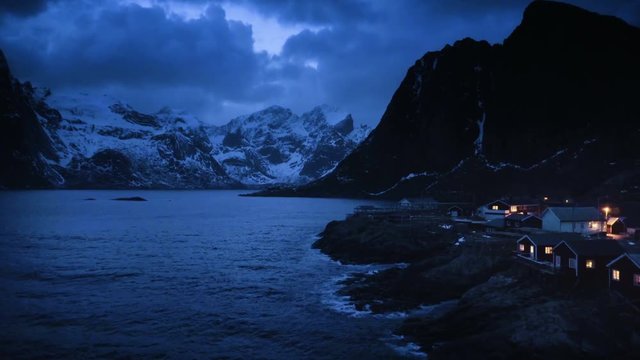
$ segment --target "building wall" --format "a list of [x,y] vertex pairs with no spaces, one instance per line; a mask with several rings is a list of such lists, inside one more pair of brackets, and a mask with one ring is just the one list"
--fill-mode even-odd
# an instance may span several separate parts
[[[580,256],[578,263],[579,268],[578,271],[578,275],[582,280],[587,281],[594,285],[603,287],[607,286],[608,280],[608,269],[606,265],[617,256]],[[586,265],[588,260],[593,260],[594,264],[594,268],[587,268]]]
[[[603,232],[606,228],[605,223],[600,221],[596,222],[582,221],[584,222],[561,222],[560,229],[561,232],[569,232],[585,234],[589,234]],[[593,223],[596,227],[591,227],[589,223]]]
[[[563,243],[554,248],[553,261],[554,269],[559,272],[570,274],[574,276],[576,275],[575,269],[569,269],[569,259],[574,259],[576,258],[575,254]],[[561,261],[560,266],[556,266],[556,257],[560,257]]]
[[553,251],[552,254],[546,254],[545,251],[545,247],[549,246],[553,249],[553,246],[547,245],[540,245],[538,246],[537,247],[537,260],[539,261],[543,261],[552,262],[553,260]]
[[[626,257],[624,257],[610,266],[608,272],[610,288],[618,291],[624,295],[633,299],[640,299],[640,286],[634,286],[633,279],[634,274],[640,274],[640,269]],[[620,281],[614,281],[612,278],[612,269],[620,270]]]
[[561,231],[561,226],[559,219],[550,211],[546,211],[542,219],[542,229],[548,231]]
[[[525,256],[526,257],[530,257],[531,253],[530,250],[534,245],[528,238],[524,238],[516,244],[517,248],[516,249],[519,255]],[[524,251],[520,250],[520,244],[522,244],[525,246]],[[534,249],[534,256],[535,254],[535,247]]]

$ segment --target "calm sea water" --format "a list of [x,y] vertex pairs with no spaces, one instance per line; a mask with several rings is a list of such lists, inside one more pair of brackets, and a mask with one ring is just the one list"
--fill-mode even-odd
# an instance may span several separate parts
[[[335,295],[337,279],[352,271],[366,271],[367,267],[342,266],[310,247],[316,236],[331,219],[340,219],[363,201],[319,199],[271,198],[246,198],[233,191],[26,191],[22,192],[0,192],[0,358],[7,358],[187,358],[270,359],[309,358],[326,359],[349,358],[371,359],[396,357],[400,354],[386,343],[398,319],[350,314],[348,305]],[[116,197],[136,195],[146,198],[148,202],[126,202],[109,200]]]

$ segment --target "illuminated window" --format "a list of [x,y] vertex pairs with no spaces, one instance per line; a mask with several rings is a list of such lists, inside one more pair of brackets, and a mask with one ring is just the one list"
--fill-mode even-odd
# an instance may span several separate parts
[[492,208],[492,210],[498,210],[499,209],[498,205],[493,205]]
[[519,250],[522,252],[526,251],[525,250],[525,246],[524,244],[520,244],[519,246]]
[[530,246],[530,254],[533,255],[534,253],[534,246]]
[[594,268],[595,265],[593,260],[586,260],[586,268]]
[[569,261],[569,268],[574,269],[576,269],[576,259],[572,258],[570,258]]
[[612,269],[612,277],[611,275],[612,280],[616,281],[620,281],[620,271],[615,269]]
[[640,286],[640,274],[634,274],[634,286]]
[[511,206],[510,208],[510,212],[515,213],[518,211],[517,206]]
[[553,252],[553,248],[551,246],[547,246],[546,248],[545,246],[545,254],[552,254]]

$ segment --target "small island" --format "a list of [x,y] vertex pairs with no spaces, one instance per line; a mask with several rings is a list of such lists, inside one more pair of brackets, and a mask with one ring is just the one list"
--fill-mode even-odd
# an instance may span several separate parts
[[146,199],[138,196],[134,196],[132,197],[120,197],[112,199],[112,200],[117,201],[136,201],[138,202],[143,201],[147,201]]
[[[473,359],[477,357],[503,359],[549,359],[596,358],[636,359],[640,357],[640,311],[637,299],[609,288],[608,279],[588,278],[588,272],[578,278],[554,268],[553,262],[535,259],[524,244],[531,239],[556,238],[556,245],[581,243],[613,245],[624,244],[613,258],[624,257],[625,251],[636,246],[634,241],[610,234],[616,240],[596,238],[601,232],[594,232],[590,240],[584,234],[545,231],[540,221],[540,227],[508,226],[509,220],[530,221],[509,204],[504,208],[493,203],[471,210],[456,206],[444,208],[435,204],[429,208],[416,208],[404,199],[398,206],[384,209],[368,206],[358,208],[344,220],[330,222],[313,246],[341,263],[404,263],[408,265],[371,273],[355,275],[341,282],[340,294],[348,296],[358,310],[379,314],[405,312],[409,315],[395,333],[419,345],[430,359]],[[484,219],[477,215],[484,210],[503,213],[503,222]],[[552,207],[539,207],[533,217],[543,220]],[[600,224],[613,223],[610,219]],[[606,268],[599,260],[597,265]]]

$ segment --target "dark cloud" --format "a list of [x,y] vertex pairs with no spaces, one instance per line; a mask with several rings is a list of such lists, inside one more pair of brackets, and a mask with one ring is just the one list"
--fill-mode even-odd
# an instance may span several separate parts
[[[153,110],[165,105],[183,108],[211,121],[224,122],[230,117],[275,104],[291,107],[296,111],[302,111],[321,103],[331,104],[353,113],[356,120],[375,125],[408,68],[427,51],[440,49],[446,44],[467,36],[500,43],[520,21],[528,0],[457,0],[437,1],[415,0],[382,1],[368,0],[336,1],[296,0],[239,0],[232,3],[278,21],[285,26],[309,28],[289,37],[280,53],[275,55],[255,51],[253,44],[257,29],[248,24],[227,20],[224,12],[225,0],[151,0],[157,7],[144,7],[119,1],[59,0],[52,3],[34,1],[0,2],[0,9],[20,16],[5,17],[0,28],[0,47],[4,50],[17,77],[58,89],[74,90],[84,89],[114,93],[133,105]],[[619,16],[636,26],[640,17],[640,2],[629,0],[570,0],[569,2],[593,11]],[[166,9],[176,3],[207,8],[205,16],[186,21]]]
[[349,1],[339,0],[308,1],[290,0],[241,0],[242,3],[249,5],[266,14],[275,17],[284,22],[303,23],[322,25],[346,22],[357,22],[366,19],[371,19],[375,14],[370,3],[363,0],[353,0]]
[[47,0],[0,0],[0,14],[5,13],[13,15],[22,17],[34,15],[43,11],[47,8]]

